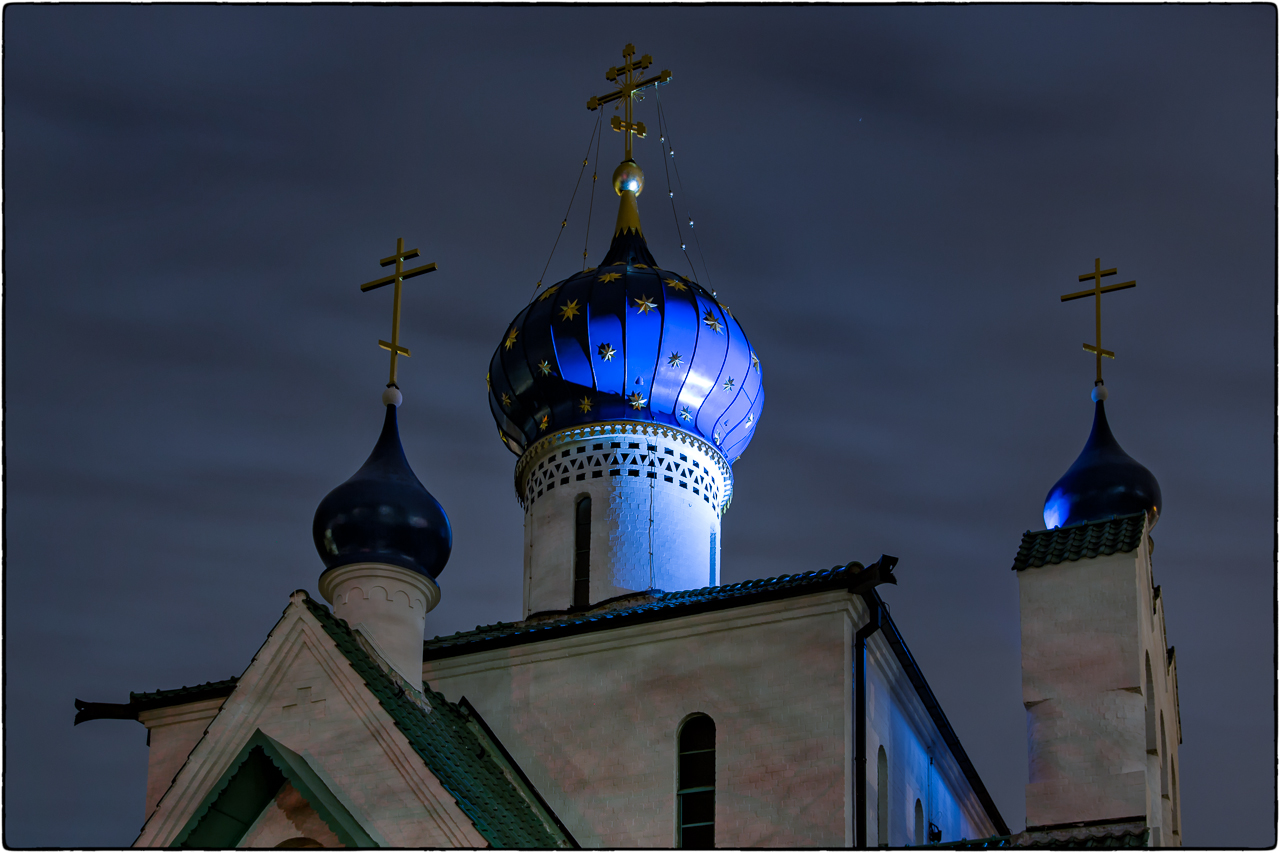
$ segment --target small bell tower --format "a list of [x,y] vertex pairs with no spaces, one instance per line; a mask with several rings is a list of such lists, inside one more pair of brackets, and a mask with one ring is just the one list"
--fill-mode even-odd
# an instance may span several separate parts
[[1083,345],[1096,358],[1093,429],[1077,460],[1050,490],[1044,505],[1045,530],[1026,532],[1012,568],[1018,573],[1021,624],[1023,696],[1028,728],[1029,780],[1026,791],[1028,833],[1061,843],[1079,835],[1127,833],[1145,837],[1147,846],[1181,846],[1177,748],[1181,740],[1174,649],[1166,643],[1162,591],[1153,581],[1151,532],[1162,510],[1159,486],[1153,474],[1123,451],[1110,430],[1104,406],[1108,393],[1101,376],[1102,357],[1116,357],[1101,345],[1101,294],[1137,286],[1133,281],[1102,287],[1101,280],[1117,271],[1102,269],[1098,258],[1094,271],[1079,277],[1093,280],[1093,289],[1061,296],[1062,301],[1094,296],[1096,343]]

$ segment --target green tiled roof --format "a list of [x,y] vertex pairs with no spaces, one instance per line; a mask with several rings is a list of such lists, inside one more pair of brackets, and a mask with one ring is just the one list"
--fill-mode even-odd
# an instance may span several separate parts
[[430,660],[471,653],[485,649],[516,645],[564,636],[655,621],[835,589],[848,589],[857,583],[861,565],[855,563],[826,570],[785,575],[727,585],[671,592],[656,589],[624,597],[608,608],[598,606],[587,612],[558,615],[548,618],[479,626],[475,630],[429,639],[424,645],[425,659]]
[[[544,848],[570,846],[573,842],[561,828],[553,830],[495,761],[469,724],[464,710],[430,689],[425,690],[425,708],[407,693],[405,687],[375,663],[343,620],[336,619],[325,606],[309,598],[303,601],[425,763],[491,846],[505,848]],[[558,823],[548,809],[548,818]]]
[[195,686],[141,693],[131,692],[129,703],[93,703],[75,699],[76,714],[74,724],[100,719],[113,719],[138,720],[139,712],[175,705],[230,696],[238,681],[236,676],[222,681],[209,682]]
[[1134,550],[1140,545],[1144,529],[1145,513],[1139,512],[1110,519],[1033,532],[1025,532],[1012,569],[1018,571],[1031,567],[1038,567]]
[[190,687],[184,686],[180,688],[147,692],[130,692],[130,704],[148,708],[199,701],[205,699],[226,697],[230,695],[238,682],[238,678],[234,676],[224,680],[208,682]]

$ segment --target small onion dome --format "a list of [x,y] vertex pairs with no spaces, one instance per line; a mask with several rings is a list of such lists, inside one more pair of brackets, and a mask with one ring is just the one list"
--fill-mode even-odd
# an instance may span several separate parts
[[435,578],[443,569],[451,553],[451,531],[448,519],[440,504],[419,481],[409,466],[399,438],[395,404],[388,404],[382,432],[369,458],[352,477],[331,491],[318,506],[313,523],[313,540],[326,569],[362,562],[391,564]]
[[1158,517],[1162,504],[1160,488],[1156,479],[1149,470],[1125,453],[1112,434],[1106,418],[1103,400],[1095,393],[1095,414],[1091,433],[1083,449],[1073,464],[1051,489],[1046,499],[1043,512],[1046,528],[1062,527],[1145,511],[1151,514],[1153,524]]
[[622,199],[618,229],[601,266],[575,274],[541,292],[509,325],[491,360],[489,403],[503,440],[517,456],[539,438],[562,429],[609,421],[657,422],[697,435],[717,447],[729,462],[735,461],[750,443],[764,403],[760,363],[738,321],[708,290],[683,276],[657,267],[640,230],[631,223],[635,194],[627,180],[642,188],[638,167],[626,160],[614,179]]

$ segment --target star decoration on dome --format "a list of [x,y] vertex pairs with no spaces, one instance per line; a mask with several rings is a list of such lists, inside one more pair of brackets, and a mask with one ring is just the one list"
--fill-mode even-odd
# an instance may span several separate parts
[[749,427],[753,424],[754,418],[754,413],[750,413],[747,417],[745,421],[746,426]]
[[682,407],[679,415],[682,420],[688,421],[692,420],[693,415],[688,405]]
[[539,426],[539,431],[545,431],[549,424],[549,415],[544,415],[541,419]]
[[667,362],[668,366],[673,367],[679,367],[683,362],[683,358],[679,352],[673,352],[668,355]]
[[510,407],[512,403],[512,397],[507,393],[502,393],[500,399],[501,405],[504,407]]
[[734,387],[735,381],[733,377],[728,377],[725,381],[722,386],[725,391],[732,391]]
[[721,442],[721,433],[717,430],[714,434],[713,439],[718,446]]
[[504,348],[510,350],[516,341],[518,333],[518,330],[513,326],[509,331],[504,342]]
[[758,374],[760,371],[760,364],[756,355],[753,351],[751,355],[752,366]]
[[616,353],[616,350],[608,343],[603,343],[598,346],[598,353],[601,358],[606,361],[610,361]]
[[491,390],[490,378],[490,374],[488,371],[486,374],[486,390]]
[[647,399],[642,396],[639,392],[634,392],[627,397],[627,399],[633,409],[639,410],[647,403]]
[[536,366],[542,375],[546,376],[552,374],[552,368],[547,360],[543,360]]
[[598,281],[608,283],[622,278],[622,273],[610,272],[599,276]]
[[567,302],[560,308],[560,320],[570,320],[580,312],[579,307],[579,301],[575,299]]
[[559,290],[560,285],[557,284],[547,289],[544,293],[539,296],[539,301],[545,300],[550,297]]
[[656,309],[656,303],[651,301],[648,296],[643,296],[632,298],[636,305],[639,314],[646,314]]
[[674,290],[681,292],[685,291],[687,289],[685,284],[674,278],[667,278],[662,281]]
[[578,409],[583,413],[589,413],[593,406],[593,402],[590,397],[584,396],[577,404]]
[[634,269],[649,269],[648,265],[641,263],[636,264],[632,264]]
[[715,315],[709,307],[702,319],[705,324],[715,333],[721,333],[723,329],[721,322]]

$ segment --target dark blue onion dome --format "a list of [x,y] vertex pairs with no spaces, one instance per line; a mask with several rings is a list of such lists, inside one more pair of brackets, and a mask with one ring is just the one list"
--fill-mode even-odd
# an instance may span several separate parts
[[643,188],[643,175],[633,161],[624,161],[614,176],[615,188],[622,197],[617,230],[601,266],[574,274],[541,292],[511,323],[492,358],[489,373],[489,403],[503,441],[518,456],[541,437],[563,429],[608,421],[651,422],[681,429],[711,442],[731,464],[750,443],[764,403],[760,362],[736,318],[707,289],[681,275],[658,267],[640,230],[635,198]]
[[1095,412],[1092,430],[1083,449],[1073,464],[1051,489],[1044,504],[1044,521],[1047,528],[1062,527],[1145,511],[1152,514],[1152,524],[1158,518],[1162,503],[1160,488],[1156,479],[1149,470],[1125,453],[1114,437],[1109,427],[1104,408],[1105,388],[1101,394],[1095,393]]
[[327,569],[362,562],[391,564],[434,578],[442,571],[451,554],[451,528],[443,508],[419,481],[407,462],[398,434],[396,404],[388,404],[382,432],[369,458],[352,477],[331,491],[320,503],[313,522],[313,541]]

